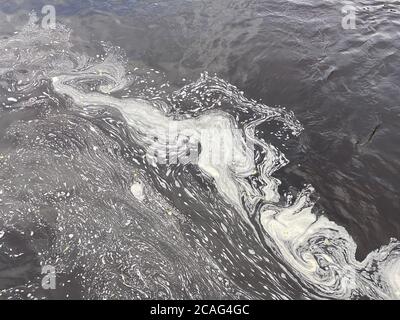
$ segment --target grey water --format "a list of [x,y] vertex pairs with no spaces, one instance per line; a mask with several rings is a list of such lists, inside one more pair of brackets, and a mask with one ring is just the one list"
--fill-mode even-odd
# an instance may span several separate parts
[[[330,0],[262,0],[78,1],[0,0],[0,299],[338,299],[400,299],[400,179],[400,51],[400,5],[399,1],[354,0],[356,28],[343,29],[343,2]],[[233,127],[243,133],[245,156],[253,165],[237,167],[231,163],[213,167],[202,163],[156,164],[147,157],[150,142],[168,122],[183,130],[211,130],[223,128],[238,146],[243,141],[233,134]],[[43,266],[55,267],[56,288],[43,287]],[[47,5],[55,7],[55,28],[44,28],[41,22],[48,13],[41,10]],[[255,128],[255,156],[248,158],[249,128]],[[184,136],[200,145],[200,155],[209,149],[193,132]]]

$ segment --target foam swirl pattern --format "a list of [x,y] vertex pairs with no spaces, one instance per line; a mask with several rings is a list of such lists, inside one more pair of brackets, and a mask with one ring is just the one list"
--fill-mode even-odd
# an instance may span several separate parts
[[[125,61],[122,51],[107,45],[102,46],[103,53],[95,58],[75,50],[70,39],[70,29],[61,26],[54,30],[44,30],[31,23],[21,32],[0,42],[1,151],[0,168],[0,254],[1,276],[11,279],[1,287],[0,298],[45,298],[48,293],[40,288],[40,266],[49,264],[57,267],[60,294],[69,297],[98,298],[236,298],[333,298],[344,299],[362,297],[377,299],[400,299],[400,243],[394,239],[387,245],[371,253],[362,262],[355,259],[356,244],[344,227],[337,225],[315,209],[314,190],[309,185],[291,195],[279,193],[280,182],[273,174],[289,162],[278,146],[259,134],[259,124],[270,124],[276,134],[293,140],[304,130],[292,113],[282,108],[272,108],[248,99],[233,86],[218,78],[204,73],[199,80],[176,90],[163,91],[159,84],[152,88],[153,94],[132,94],[139,83],[152,86]],[[183,159],[188,151],[199,150],[197,161],[160,164],[160,159]],[[212,157],[221,150],[224,157]]]

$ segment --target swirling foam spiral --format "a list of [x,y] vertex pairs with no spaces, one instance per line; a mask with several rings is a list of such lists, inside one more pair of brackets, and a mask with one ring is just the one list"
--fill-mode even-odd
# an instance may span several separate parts
[[[266,106],[247,99],[233,86],[216,77],[203,74],[199,80],[174,91],[163,83],[151,87],[145,77],[127,64],[120,50],[103,44],[104,54],[95,58],[73,50],[68,29],[61,26],[53,30],[40,29],[33,20],[21,32],[0,42],[0,74],[3,133],[2,146],[9,152],[0,159],[1,194],[0,239],[5,261],[23,266],[53,264],[61,276],[60,285],[70,288],[74,282],[83,298],[291,298],[301,291],[303,297],[348,298],[363,296],[374,298],[400,298],[400,244],[395,239],[360,262],[355,259],[356,244],[344,228],[315,212],[311,186],[306,187],[291,200],[278,194],[279,180],[272,175],[287,163],[285,156],[271,143],[257,136],[259,124],[278,123],[287,137],[299,135],[303,129],[290,111]],[[173,154],[162,147],[167,141],[182,147],[182,139],[201,149],[197,163],[159,164],[154,152],[171,158]],[[1,291],[1,297],[44,297],[38,275],[25,276],[28,280],[14,283]],[[235,154],[215,161],[209,156],[222,145]],[[12,237],[20,239],[27,247],[20,254],[12,252]],[[172,142],[166,138],[172,127],[176,133]],[[213,139],[205,138],[201,132],[213,132]],[[144,83],[148,87],[139,91],[139,85]]]

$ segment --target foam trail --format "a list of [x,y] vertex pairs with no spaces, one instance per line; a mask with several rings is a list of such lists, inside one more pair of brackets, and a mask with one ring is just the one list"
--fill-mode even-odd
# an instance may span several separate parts
[[[190,90],[194,92],[204,90],[210,95],[229,97],[235,107],[231,110],[222,110],[219,98],[193,109],[180,112],[172,102],[170,106],[165,106],[165,102],[153,101],[154,96],[147,99],[129,98],[118,98],[114,95],[134,84],[134,79],[129,77],[122,58],[116,50],[108,47],[106,58],[100,61],[72,51],[67,28],[43,30],[30,25],[20,34],[12,38],[0,41],[0,74],[5,75],[10,68],[14,71],[23,66],[27,66],[29,79],[13,79],[19,86],[15,92],[28,94],[38,88],[42,81],[51,81],[55,95],[67,97],[76,110],[109,107],[119,111],[130,130],[129,136],[148,153],[145,162],[158,168],[166,157],[173,158],[185,155],[184,146],[202,146],[196,164],[205,177],[211,178],[222,198],[239,212],[241,220],[245,221],[256,234],[254,220],[262,229],[262,234],[255,235],[261,246],[265,241],[274,251],[280,262],[289,268],[308,296],[322,298],[348,298],[367,296],[376,299],[400,298],[400,243],[394,239],[387,245],[369,254],[363,262],[355,260],[356,244],[345,229],[323,216],[318,216],[313,210],[314,204],[310,197],[314,191],[312,187],[307,187],[292,201],[282,198],[278,192],[279,180],[273,176],[276,171],[286,165],[288,161],[278,148],[252,135],[259,124],[277,120],[296,135],[301,132],[301,127],[290,112],[249,101],[233,87],[220,79],[205,74],[196,82],[189,85],[175,94],[183,96]],[[89,147],[80,145],[78,150],[88,149],[87,169],[96,168],[106,177],[117,175],[118,171],[128,170],[121,164],[117,166]],[[182,250],[181,270],[169,271],[168,276],[177,287],[182,285],[192,299],[200,289],[189,289],[190,282],[182,279],[182,275],[193,276],[200,284],[202,277],[190,274],[190,270],[185,266],[190,249]],[[167,231],[172,232],[176,238],[163,240],[174,248],[187,248],[174,228],[169,221],[157,216],[153,218],[164,231],[157,237],[162,238]],[[201,197],[205,190],[196,188],[195,184],[186,183],[185,190],[190,198],[210,214],[224,212],[219,207],[208,208]],[[152,287],[136,272],[130,279],[139,279],[136,285],[138,296],[147,297],[152,295],[139,288]],[[147,197],[139,181],[129,188],[137,202],[144,202]],[[156,256],[161,255],[156,244],[148,244],[143,240],[141,246]],[[170,168],[166,175],[172,177],[175,187],[184,184],[174,170]],[[70,243],[63,236],[56,251],[72,255],[65,243]],[[160,205],[167,207],[166,201],[160,200],[160,196],[153,192],[154,211]],[[13,46],[30,50],[22,50],[16,61],[8,50]],[[91,125],[84,135],[92,134],[94,138],[104,136]],[[157,176],[157,180],[168,192],[174,188]],[[210,277],[210,295],[220,290]],[[245,121],[239,122],[236,117],[238,113],[252,115]],[[215,150],[221,150],[222,141],[225,156],[214,158]],[[32,100],[15,104],[15,108],[32,105]],[[168,296],[172,295],[166,281],[160,281]],[[207,258],[207,265],[215,265],[219,257]],[[172,207],[168,207],[168,216],[179,216]],[[95,222],[101,221],[109,228],[109,221],[100,216]],[[128,266],[135,255],[123,256]],[[115,297],[108,289],[104,289],[104,297]],[[130,295],[115,285],[119,295]],[[115,212],[119,204],[107,204]],[[74,124],[74,118],[67,118],[68,126]],[[229,226],[223,225],[222,229],[227,233]],[[105,150],[112,149],[103,142]],[[201,290],[208,292],[205,283]],[[122,283],[131,283],[124,277]],[[106,246],[97,250],[110,250]],[[175,278],[170,275],[176,273],[180,275]],[[122,204],[131,201],[124,198]],[[130,220],[122,225],[130,226]],[[73,130],[80,129],[77,123]],[[103,188],[98,184],[96,191]],[[133,158],[139,154],[136,149]],[[171,149],[164,148],[167,143]],[[205,234],[205,244],[208,238]]]
[[[234,181],[234,175],[245,177],[250,175],[255,169],[252,151],[246,146],[244,141],[234,128],[234,119],[223,112],[210,112],[196,119],[191,119],[176,121],[165,116],[162,112],[146,101],[135,99],[120,99],[99,93],[82,92],[68,84],[86,77],[92,77],[95,75],[86,73],[77,75],[62,75],[52,78],[53,85],[56,92],[67,95],[73,98],[75,104],[83,106],[91,105],[98,106],[106,105],[118,109],[122,114],[129,125],[137,131],[139,137],[137,141],[149,147],[153,145],[154,137],[162,139],[166,142],[170,128],[176,128],[178,134],[183,135],[195,144],[200,143],[203,150],[199,156],[198,165],[205,173],[214,179],[217,187],[231,202],[238,206],[240,202],[240,189]],[[221,142],[229,143],[223,147],[232,152],[230,157],[213,158],[213,151],[221,150]],[[212,136],[204,135],[204,132],[213,132]],[[159,145],[163,145],[160,140]]]
[[[281,257],[308,286],[326,297],[341,298],[350,298],[354,294],[365,295],[375,298],[399,298],[399,258],[400,244],[394,240],[390,245],[370,254],[362,263],[355,260],[356,245],[345,229],[324,217],[318,217],[312,212],[313,204],[309,198],[313,188],[303,190],[292,205],[283,207],[274,204],[281,198],[276,189],[280,182],[272,177],[273,173],[288,161],[271,145],[255,140],[266,152],[266,157],[259,166],[261,187],[255,188],[245,180],[254,174],[256,167],[250,143],[252,136],[236,135],[234,119],[222,112],[208,112],[196,118],[177,121],[165,115],[149,103],[141,100],[129,99],[119,99],[100,93],[83,93],[69,84],[83,77],[94,76],[87,74],[73,74],[68,76],[63,75],[53,78],[54,89],[59,93],[72,97],[75,103],[80,106],[93,105],[107,105],[118,109],[131,127],[140,132],[140,141],[150,147],[153,137],[165,137],[169,127],[175,126],[179,132],[184,132],[186,136],[201,144],[202,151],[200,155],[198,165],[203,172],[213,178],[218,189],[227,200],[240,210],[243,217],[247,220],[248,208],[241,205],[241,195],[245,196],[245,202],[253,202],[260,198],[264,204],[260,209],[259,218],[266,235],[279,250]],[[215,163],[208,157],[204,156],[221,147],[220,141],[230,141],[230,149],[235,148],[236,162],[232,164],[232,159]],[[200,133],[205,130],[216,134],[215,139],[202,139]],[[379,263],[375,271],[371,268],[372,261]],[[371,277],[372,272],[379,273],[382,277]],[[228,135],[228,137],[219,137],[218,134]],[[255,126],[255,123],[251,123],[246,127]]]

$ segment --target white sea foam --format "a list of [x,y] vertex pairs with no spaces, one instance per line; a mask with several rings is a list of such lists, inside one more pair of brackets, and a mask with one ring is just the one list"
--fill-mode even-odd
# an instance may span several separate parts
[[[256,140],[252,141],[253,137],[247,136],[248,140],[247,144],[245,130],[238,136],[233,118],[222,112],[206,112],[197,118],[177,121],[166,116],[146,101],[130,99],[119,99],[100,93],[83,93],[69,84],[83,77],[89,77],[93,75],[82,73],[72,73],[53,78],[54,89],[59,93],[72,97],[75,103],[82,106],[89,105],[108,105],[118,109],[131,127],[140,132],[138,140],[147,146],[151,146],[151,136],[163,137],[169,126],[175,126],[180,131],[185,132],[188,137],[201,144],[202,152],[199,157],[198,167],[207,175],[212,177],[220,193],[241,212],[244,219],[248,220],[248,208],[242,206],[241,197],[244,196],[246,202],[255,201],[255,198],[263,198],[264,203],[259,212],[260,222],[265,231],[266,235],[279,250],[281,257],[308,286],[326,297],[349,298],[355,293],[384,298],[397,298],[399,290],[399,259],[394,259],[391,252],[384,249],[371,253],[362,263],[355,260],[356,244],[344,228],[324,217],[317,217],[312,211],[314,203],[308,198],[313,191],[311,187],[304,190],[291,206],[280,206],[275,203],[281,198],[276,189],[280,182],[272,177],[273,172],[288,161],[273,146]],[[220,141],[229,141],[231,149],[236,147],[237,160],[234,165],[228,161],[213,162],[211,158],[203,156],[221,147]],[[267,157],[258,167],[261,187],[256,188],[248,183],[246,179],[254,174],[256,167],[250,142],[254,142],[263,147]],[[382,279],[375,278],[372,282],[370,276],[364,276],[374,271],[369,267],[372,260],[380,263],[376,271],[382,275]],[[211,131],[216,139],[202,139],[200,132],[206,130]],[[393,241],[392,250],[397,251],[400,244]],[[120,81],[115,86],[120,89]],[[219,134],[229,135],[221,138]]]
[[[38,49],[36,58],[32,61],[30,53],[20,59],[19,63],[33,63],[38,66],[32,70],[30,77],[50,79],[56,93],[70,98],[75,106],[82,108],[90,106],[107,106],[118,110],[132,130],[132,135],[136,142],[143,146],[149,155],[161,152],[166,142],[171,142],[165,134],[173,127],[194,144],[201,144],[197,165],[204,175],[212,179],[221,196],[240,212],[242,219],[251,225],[249,217],[257,217],[263,229],[266,242],[274,248],[278,256],[297,276],[301,282],[314,296],[333,298],[350,298],[355,295],[364,295],[374,298],[400,298],[400,244],[395,240],[380,249],[370,253],[365,260],[360,262],[355,259],[356,244],[346,230],[324,216],[318,216],[313,211],[314,202],[309,198],[313,191],[312,187],[305,188],[292,203],[284,205],[278,190],[280,181],[273,177],[274,172],[288,163],[286,157],[272,144],[260,140],[252,134],[256,126],[273,117],[277,118],[296,134],[301,130],[289,112],[279,109],[275,109],[249,101],[228,86],[221,86],[221,90],[227,90],[238,102],[238,108],[249,109],[258,116],[241,127],[233,116],[221,110],[198,109],[192,117],[175,117],[153,103],[144,99],[118,98],[111,94],[129,86],[132,81],[128,76],[121,58],[111,49],[103,62],[57,47],[57,43],[63,40],[68,43],[68,33],[66,29],[40,31],[31,26],[15,38],[0,43],[1,50],[21,40],[24,46],[32,46],[32,35],[39,41],[57,42],[49,58]],[[221,140],[226,143],[227,150],[234,150],[235,157],[227,157],[214,161],[209,155],[221,148]],[[143,201],[143,189],[135,183],[130,190],[136,198]],[[81,84],[100,81],[95,91],[85,90]],[[193,87],[202,87],[211,78],[205,73]],[[256,162],[253,145],[262,150],[263,157],[258,150]],[[3,52],[1,56],[10,62],[9,52]],[[211,132],[214,138],[205,137],[201,132]],[[6,66],[1,62],[0,70],[7,70]],[[213,78],[218,83],[225,83],[221,80]],[[154,166],[159,165],[154,157]],[[153,141],[156,136],[158,144]],[[177,148],[180,141],[176,140]],[[43,34],[48,36],[43,40]]]

